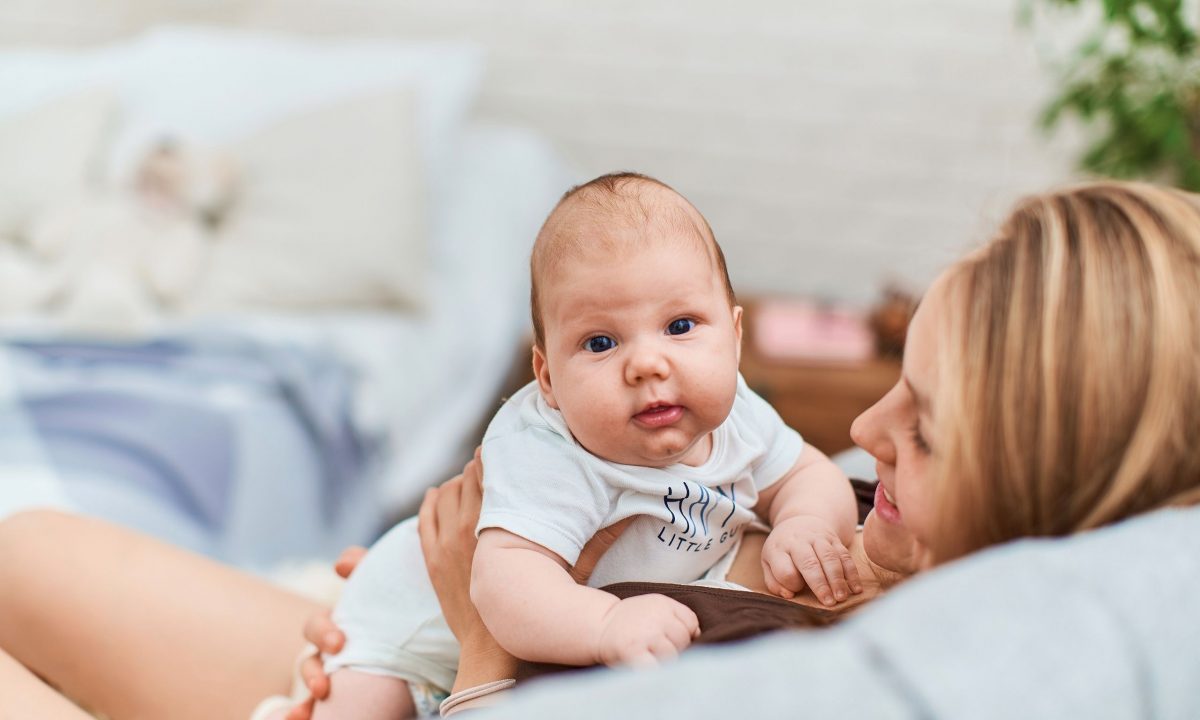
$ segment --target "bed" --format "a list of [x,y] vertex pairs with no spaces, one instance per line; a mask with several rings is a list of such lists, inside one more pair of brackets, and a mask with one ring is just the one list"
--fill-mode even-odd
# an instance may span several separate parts
[[[357,179],[355,164],[342,157],[328,158],[335,180],[318,189],[353,221],[324,236],[298,242],[346,244],[345,252],[314,246],[320,274],[300,283],[282,275],[224,284],[219,302],[202,288],[186,311],[161,313],[118,334],[85,332],[53,310],[4,307],[0,336],[0,517],[31,505],[61,507],[106,517],[242,567],[264,571],[292,559],[329,558],[347,544],[368,542],[390,523],[414,509],[425,489],[464,463],[493,409],[527,338],[527,253],[541,219],[572,178],[545,140],[525,130],[473,122],[468,111],[484,60],[472,47],[316,42],[281,36],[176,28],[161,30],[123,45],[75,53],[25,51],[0,55],[0,68],[21,69],[27,82],[0,101],[0,132],[17,99],[52,100],[83,87],[120,85],[114,95],[134,117],[117,133],[101,175],[117,186],[130,175],[132,148],[176,120],[186,126],[194,97],[230,92],[228,85],[180,81],[202,72],[245,74],[246,57],[263,58],[276,79],[332,66],[335,71],[310,83],[262,91],[311,108],[335,95],[342,115],[361,121],[356,98],[397,87],[412,100],[413,151],[405,157],[408,199],[388,197],[396,177]],[[398,256],[394,247],[352,236],[375,211],[388,231],[419,234],[419,250]],[[208,117],[188,131],[197,143],[239,143],[247,126]],[[248,255],[210,259],[207,266],[245,270],[289,254],[277,240]],[[421,264],[421,276],[403,273],[392,289],[363,274],[388,264]],[[397,227],[392,215],[421,208],[420,227]],[[277,305],[246,295],[275,283]],[[168,102],[149,90],[155,79],[169,78]],[[155,67],[130,83],[128,67],[136,63]],[[41,200],[79,191],[49,185]],[[298,131],[294,124],[272,132],[271,143]],[[259,115],[276,123],[288,113],[260,108]],[[350,147],[369,150],[391,138],[385,124],[375,144]],[[338,186],[368,189],[340,199]],[[304,294],[316,287],[326,294],[316,301]],[[379,189],[370,206],[362,204],[373,186]],[[372,67],[350,82],[346,72]],[[9,252],[19,252],[21,242],[9,239]],[[327,133],[331,115],[318,126]]]

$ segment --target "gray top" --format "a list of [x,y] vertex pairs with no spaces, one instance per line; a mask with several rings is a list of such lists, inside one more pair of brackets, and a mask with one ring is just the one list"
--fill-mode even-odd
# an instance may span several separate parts
[[1116,526],[1063,540],[1029,540],[986,551],[908,582],[834,629],[776,635],[739,646],[691,651],[679,661],[651,671],[600,672],[530,686],[485,716],[501,718],[653,718],[676,717],[955,718],[1200,718],[1200,508],[1160,511]]

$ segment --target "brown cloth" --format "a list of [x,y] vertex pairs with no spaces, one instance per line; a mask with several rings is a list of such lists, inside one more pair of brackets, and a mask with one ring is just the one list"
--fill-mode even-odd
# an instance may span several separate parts
[[750,591],[687,585],[638,582],[627,582],[607,586],[602,589],[622,599],[634,596],[653,593],[665,595],[692,609],[700,623],[701,633],[693,644],[700,645],[736,641],[775,630],[817,627],[828,625],[838,616],[828,609],[797,604],[777,597]]
[[[837,616],[830,610],[796,604],[777,597],[747,591],[665,583],[625,582],[600,588],[622,599],[635,596],[655,593],[665,595],[692,609],[698,617],[701,633],[692,645],[716,644],[740,640],[776,630],[818,627],[830,624]],[[518,682],[538,676],[578,669],[573,667],[541,663],[522,662],[517,673]]]
[[[623,582],[600,588],[622,599],[639,595],[657,593],[671,598],[692,609],[699,621],[701,632],[692,645],[715,644],[736,641],[778,630],[820,627],[831,624],[838,619],[838,614],[828,609],[801,605],[773,596],[747,591],[665,583]],[[852,480],[861,523],[872,508],[877,481]],[[537,676],[579,669],[574,667],[541,663],[521,662],[517,672],[517,680],[521,681]]]

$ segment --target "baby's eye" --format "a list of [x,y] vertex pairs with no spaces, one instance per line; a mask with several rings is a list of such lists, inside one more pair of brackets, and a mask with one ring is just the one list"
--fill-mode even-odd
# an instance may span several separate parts
[[606,336],[597,336],[591,338],[585,343],[585,347],[591,352],[596,353],[601,353],[611,349],[616,345],[615,341],[611,338]]
[[681,318],[673,321],[668,325],[667,332],[671,335],[682,335],[694,328],[696,323],[692,319]]

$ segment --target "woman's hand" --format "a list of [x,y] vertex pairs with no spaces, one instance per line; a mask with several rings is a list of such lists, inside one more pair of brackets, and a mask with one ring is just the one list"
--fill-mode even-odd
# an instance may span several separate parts
[[486,636],[490,637],[469,597],[471,565],[477,541],[475,533],[482,501],[482,476],[479,447],[471,460],[465,465],[461,474],[437,487],[427,490],[418,515],[418,530],[426,568],[448,626],[461,644]]
[[[462,646],[459,669],[454,691],[514,676],[517,661],[494,640],[470,600],[471,565],[477,542],[475,531],[479,518],[483,492],[483,473],[481,451],[477,447],[473,459],[466,464],[461,475],[428,492],[420,510],[418,526],[426,567],[448,625]],[[585,583],[599,559],[616,540],[632,518],[601,530],[584,548],[570,575],[579,583]]]
[[477,543],[475,532],[482,502],[482,483],[481,450],[477,448],[473,458],[464,468],[462,474],[427,492],[419,512],[418,529],[426,568],[448,626],[461,645],[459,668],[452,691],[457,691],[495,680],[513,678],[518,661],[497,643],[487,629],[470,599],[471,564]]
[[[324,670],[321,654],[336,654],[345,642],[345,636],[332,622],[330,609],[326,608],[316,612],[306,620],[303,634],[306,640],[318,649],[319,653],[305,658],[300,665],[300,673],[309,692],[309,698],[291,709],[287,716],[287,720],[310,720],[315,702],[327,698],[330,688],[329,679]],[[348,578],[366,554],[366,547],[352,546],[342,551],[334,566],[335,571],[341,578]]]

